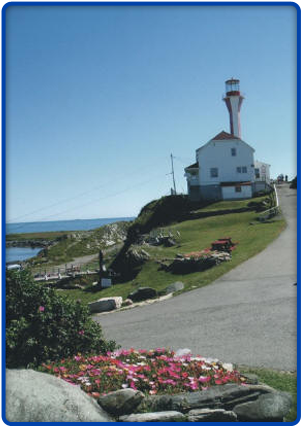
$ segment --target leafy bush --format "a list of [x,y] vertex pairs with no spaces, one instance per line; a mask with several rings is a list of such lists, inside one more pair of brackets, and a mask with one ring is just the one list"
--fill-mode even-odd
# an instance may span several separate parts
[[70,301],[64,297],[60,296],[52,289],[36,284],[28,271],[15,272],[7,271],[6,294],[6,355],[8,367],[26,366],[30,363],[38,364],[45,361],[58,359],[74,355],[78,353],[86,353],[97,352],[104,353],[115,350],[116,346],[114,341],[107,342],[103,337],[101,327],[90,318],[88,308],[79,302]]
[[141,233],[149,233],[153,228],[167,225],[175,221],[179,221],[185,213],[189,212],[192,207],[191,204],[186,195],[172,195],[160,198],[149,203],[142,208],[139,215],[133,223],[129,230],[129,234],[134,233],[134,231]]

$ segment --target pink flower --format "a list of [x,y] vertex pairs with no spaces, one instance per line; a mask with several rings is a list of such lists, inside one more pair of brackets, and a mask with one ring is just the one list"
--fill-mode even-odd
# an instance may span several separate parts
[[44,312],[45,308],[44,306],[39,306],[38,310],[40,311],[38,312]]
[[200,376],[198,380],[202,383],[203,383],[207,382],[211,380],[211,376],[203,377],[205,376]]
[[80,335],[84,335],[84,330],[81,330],[77,333]]

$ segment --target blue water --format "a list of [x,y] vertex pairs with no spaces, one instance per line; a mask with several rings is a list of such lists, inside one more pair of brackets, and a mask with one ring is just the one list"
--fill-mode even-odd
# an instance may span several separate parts
[[15,223],[10,223],[6,224],[6,234],[19,233],[49,232],[66,231],[91,230],[102,226],[108,224],[120,221],[130,221],[134,219],[134,217],[124,217],[120,218],[111,218],[89,219],[64,220],[60,221],[33,222]]
[[6,248],[6,262],[8,262],[23,261],[28,259],[37,255],[42,248],[14,247],[8,247],[10,248]]

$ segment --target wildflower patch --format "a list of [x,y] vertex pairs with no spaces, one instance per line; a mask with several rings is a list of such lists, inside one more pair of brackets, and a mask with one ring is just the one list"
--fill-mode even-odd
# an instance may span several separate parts
[[179,357],[172,351],[160,348],[155,350],[121,350],[114,352],[109,352],[105,355],[95,355],[87,356],[79,355],[56,362],[41,365],[38,370],[52,374],[63,379],[71,384],[80,385],[83,390],[95,398],[114,391],[125,388],[131,388],[150,395],[159,394],[173,394],[185,392],[200,391],[206,390],[212,386],[233,383],[241,384],[246,380],[236,371],[227,371],[218,360],[209,360],[199,356],[194,357],[190,354]]

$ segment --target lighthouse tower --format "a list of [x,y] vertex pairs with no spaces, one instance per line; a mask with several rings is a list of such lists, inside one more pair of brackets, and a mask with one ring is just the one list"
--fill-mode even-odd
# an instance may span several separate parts
[[242,102],[244,98],[240,92],[239,80],[233,78],[225,82],[226,88],[226,94],[224,100],[227,106],[229,112],[230,120],[230,133],[235,136],[241,138],[240,112]]

